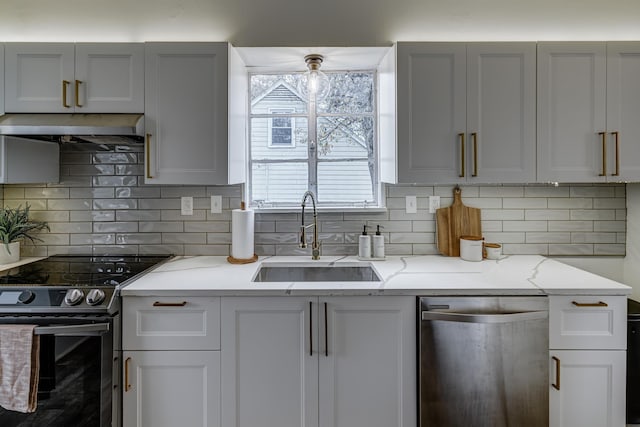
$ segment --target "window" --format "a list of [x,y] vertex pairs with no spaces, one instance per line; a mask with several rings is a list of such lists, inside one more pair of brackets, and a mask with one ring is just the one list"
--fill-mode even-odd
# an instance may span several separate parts
[[251,74],[250,79],[250,167],[249,194],[251,206],[261,208],[273,208],[299,207],[303,193],[308,189],[314,192],[319,206],[330,207],[379,207],[379,192],[376,132],[375,71],[339,72],[325,72],[331,81],[331,88],[326,98],[315,101],[307,99],[296,89],[303,73],[289,74]]
[[[270,119],[269,123],[268,138],[269,138],[268,145],[273,148],[282,147],[292,147],[295,145],[295,141],[293,137],[294,129],[294,121],[292,117],[280,116],[282,117],[275,116]],[[292,113],[294,109],[270,109],[270,113],[274,115]]]

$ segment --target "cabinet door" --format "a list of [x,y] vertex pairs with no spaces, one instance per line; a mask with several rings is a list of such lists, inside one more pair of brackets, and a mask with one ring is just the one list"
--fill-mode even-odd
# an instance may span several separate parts
[[617,350],[603,351],[565,350],[567,351],[551,350],[550,355],[550,427],[572,427],[576,426],[585,427],[617,427],[625,425],[625,392],[626,352]]
[[398,43],[397,50],[398,179],[399,183],[447,183],[464,182],[466,178],[464,154],[464,140],[466,133],[466,45],[461,43]]
[[5,88],[4,87],[4,73],[5,69],[4,64],[4,45],[0,43],[0,83],[0,97],[0,115],[4,114],[5,111],[4,106],[4,97],[5,99],[4,92]]
[[5,110],[9,113],[33,112],[42,113],[56,113],[73,112],[74,49],[74,44],[66,43],[5,43]]
[[538,147],[538,182],[597,182],[606,180],[603,152],[606,127],[606,43],[538,43]]
[[147,137],[146,150],[146,183],[163,184],[226,184],[228,180],[227,167],[227,151],[228,49],[228,43],[147,43],[145,47],[145,124]]
[[215,351],[132,351],[124,353],[123,427],[164,427],[187,426],[220,427],[220,353]]
[[416,302],[414,297],[336,297],[320,299],[320,309],[321,325],[319,362],[320,366],[319,413],[321,427],[396,427],[416,427],[416,352],[415,348]]
[[75,58],[74,102],[77,112],[88,113],[144,113],[144,43],[124,43],[116,44],[94,43],[81,43],[76,45]]
[[509,183],[536,182],[536,43],[472,43],[467,46],[468,81],[467,86],[467,174],[469,182],[494,183]]
[[290,297],[274,298],[222,298],[222,386],[223,426],[228,427],[313,427],[318,425],[318,383],[317,306],[316,299]]
[[607,131],[609,162],[607,170],[609,181],[640,181],[640,145],[637,138],[640,134],[640,120],[638,120],[638,111],[640,111],[640,82],[638,78],[640,74],[640,43],[632,42],[607,43]]

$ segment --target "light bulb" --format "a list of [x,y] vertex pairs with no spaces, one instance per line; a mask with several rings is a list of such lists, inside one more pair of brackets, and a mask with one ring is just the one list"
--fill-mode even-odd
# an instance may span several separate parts
[[324,57],[320,55],[314,54],[305,56],[305,61],[309,70],[300,78],[298,85],[298,89],[301,95],[308,99],[311,93],[315,94],[315,100],[323,100],[329,94],[330,88],[330,82],[328,77],[322,72],[319,69]]

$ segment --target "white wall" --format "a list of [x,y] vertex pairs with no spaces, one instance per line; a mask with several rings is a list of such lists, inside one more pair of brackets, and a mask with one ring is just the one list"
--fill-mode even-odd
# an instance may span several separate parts
[[640,8],[637,0],[542,0],[534,1],[492,0],[176,0],[0,0],[0,41],[85,41],[224,40],[239,46],[284,46],[387,45],[398,40],[612,40],[640,39]]

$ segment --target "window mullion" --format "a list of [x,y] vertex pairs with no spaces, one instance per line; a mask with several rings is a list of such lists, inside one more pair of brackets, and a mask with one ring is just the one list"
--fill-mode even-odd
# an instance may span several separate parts
[[317,104],[316,99],[316,93],[310,90],[309,93],[309,101],[308,110],[309,114],[308,123],[308,136],[309,140],[308,149],[308,189],[313,192],[317,199],[318,194],[317,175],[317,112],[316,108]]

